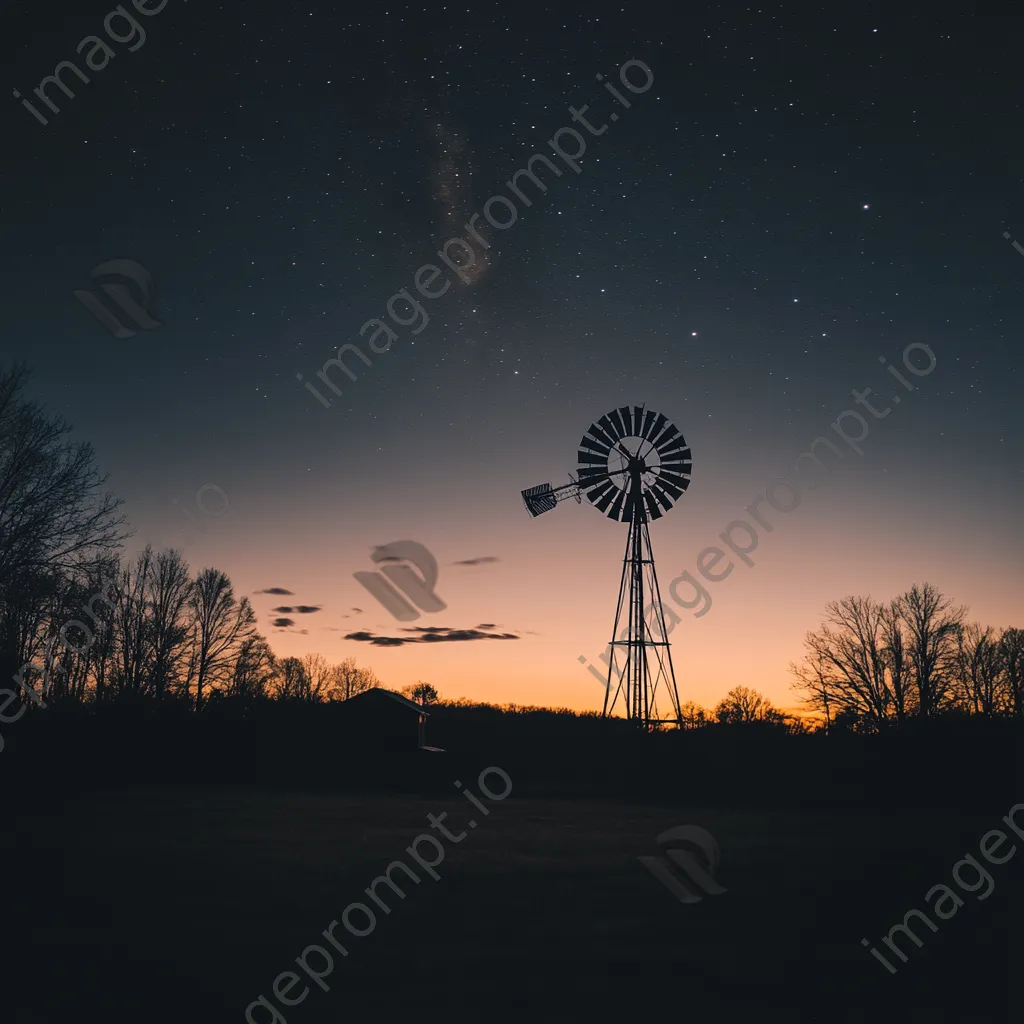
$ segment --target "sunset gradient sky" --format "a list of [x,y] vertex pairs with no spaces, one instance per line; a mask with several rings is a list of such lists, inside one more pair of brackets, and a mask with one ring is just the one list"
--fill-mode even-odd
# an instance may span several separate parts
[[[613,407],[645,403],[683,430],[695,459],[690,491],[651,531],[662,591],[818,436],[868,387],[879,407],[903,397],[823,483],[761,535],[754,562],[709,587],[714,605],[702,618],[684,610],[671,638],[680,696],[711,706],[734,684],[752,686],[790,708],[789,666],[829,601],[853,593],[887,599],[927,579],[989,624],[1024,626],[1021,301],[1024,260],[1002,233],[1024,237],[1024,197],[1005,120],[1017,110],[995,72],[1017,58],[966,10],[940,25],[844,11],[807,19],[693,8],[672,13],[593,7],[572,26],[489,5],[421,20],[367,13],[358,19],[314,2],[300,13],[259,5],[240,13],[177,3],[149,22],[146,46],[123,52],[44,128],[10,100],[0,175],[11,263],[3,283],[7,324],[0,357],[33,365],[33,394],[90,440],[142,543],[182,546],[193,568],[217,565],[248,595],[277,654],[353,655],[393,688],[424,679],[448,696],[599,710],[604,691],[577,658],[598,659],[611,631],[627,528],[571,501],[534,520],[519,499],[525,486],[566,483],[583,430]],[[397,339],[324,407],[301,386],[388,301],[505,183],[585,103],[599,122],[617,109],[595,75],[614,81],[629,59],[646,61],[655,80],[551,187],[503,233],[472,281],[427,304],[430,321],[418,336],[396,325]],[[413,637],[353,579],[376,546],[408,538],[435,553],[445,611],[410,624],[515,634],[519,637],[377,647],[346,633]],[[117,257],[138,260],[156,279],[159,330],[113,339],[71,296],[97,264]],[[9,77],[28,92],[100,19],[71,13],[58,32],[42,7],[26,12],[33,29]],[[231,507],[195,540],[181,511],[205,484],[223,489]],[[933,349],[937,366],[910,394],[885,370],[915,341]],[[276,629],[274,607],[319,607]]]

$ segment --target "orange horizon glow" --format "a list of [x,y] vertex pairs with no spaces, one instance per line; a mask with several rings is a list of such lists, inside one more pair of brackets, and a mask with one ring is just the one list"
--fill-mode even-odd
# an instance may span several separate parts
[[[241,566],[230,574],[237,595],[251,597],[261,630],[280,657],[317,652],[334,662],[350,656],[394,690],[423,680],[435,686],[442,698],[601,712],[605,686],[578,660],[581,655],[600,670],[612,626],[627,528],[601,517],[594,509],[568,502],[534,520],[520,507],[496,540],[483,519],[419,534],[440,563],[437,591],[447,610],[407,623],[397,622],[352,578],[355,571],[376,568],[368,553],[381,542],[413,535],[401,510],[383,509],[374,526],[356,525],[342,539],[328,526],[272,503],[257,516],[218,526],[184,551],[191,565]],[[863,474],[855,466],[804,495],[802,506],[789,514],[775,513],[772,532],[762,531],[751,568],[740,563],[726,580],[706,584],[713,603],[701,618],[680,608],[667,597],[671,579],[695,568],[697,555],[743,510],[753,489],[719,483],[688,493],[683,509],[652,525],[651,534],[663,601],[679,618],[669,637],[680,699],[711,709],[736,684],[756,689],[787,714],[801,712],[788,665],[801,660],[803,635],[820,625],[826,603],[856,593],[887,601],[926,579],[957,603],[969,605],[969,617],[996,626],[1024,625],[1024,606],[1006,534],[994,529],[964,534],[956,514],[941,503],[942,481],[909,483],[882,507],[862,488]],[[383,636],[412,636],[403,627],[438,626],[469,630],[485,623],[521,639],[426,643],[384,648],[343,638],[362,629]],[[295,629],[272,629],[272,608],[291,603],[322,607],[316,614],[295,616]],[[282,535],[302,538],[302,544],[276,547],[263,542],[262,535]],[[287,587],[293,597],[256,594],[271,585]],[[474,565],[454,564],[483,557],[496,560]],[[336,514],[345,519],[343,499]]]

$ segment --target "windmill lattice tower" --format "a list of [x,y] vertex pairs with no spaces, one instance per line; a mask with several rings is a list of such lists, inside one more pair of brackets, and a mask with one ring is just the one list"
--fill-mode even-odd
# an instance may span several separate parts
[[626,717],[648,732],[668,723],[681,727],[680,704],[649,533],[649,521],[659,519],[690,486],[691,452],[679,430],[664,416],[640,406],[625,406],[604,415],[590,426],[580,442],[578,479],[554,489],[549,482],[521,491],[526,508],[535,517],[554,508],[559,501],[572,497],[580,504],[582,495],[610,519],[630,523],[610,649],[611,653],[603,716],[612,715],[621,698]]

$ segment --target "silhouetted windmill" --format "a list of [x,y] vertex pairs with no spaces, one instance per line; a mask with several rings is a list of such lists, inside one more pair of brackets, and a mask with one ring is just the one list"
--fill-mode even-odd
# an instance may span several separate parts
[[[597,509],[612,519],[630,524],[611,645],[611,654],[603,715],[612,713],[621,694],[627,717],[648,730],[662,723],[681,725],[680,707],[648,527],[649,520],[659,519],[690,486],[691,452],[679,430],[662,415],[635,405],[612,411],[590,426],[580,442],[578,479],[554,489],[549,482],[522,491],[523,502],[534,517],[554,508],[559,501],[573,496],[579,504],[582,492]],[[659,687],[668,691],[672,717],[663,717],[658,708]],[[625,662],[620,671],[617,664],[618,648],[625,647]],[[645,594],[653,598],[649,611],[644,611]],[[619,637],[620,622],[628,620],[623,639]],[[612,678],[617,677],[613,693]]]

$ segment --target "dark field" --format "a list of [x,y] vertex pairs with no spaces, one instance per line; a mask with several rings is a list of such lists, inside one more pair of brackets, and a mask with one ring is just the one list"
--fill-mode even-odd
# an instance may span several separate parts
[[[1019,975],[1021,860],[987,865],[996,885],[986,901],[959,891],[965,905],[934,934],[921,925],[922,949],[901,938],[909,959],[893,977],[859,943],[863,936],[887,953],[879,938],[912,907],[928,911],[923,895],[936,883],[950,884],[953,864],[968,852],[977,857],[980,839],[1011,807],[984,801],[984,810],[861,812],[735,810],[517,798],[488,803],[485,818],[453,787],[451,799],[341,796],[255,789],[150,787],[86,793],[45,814],[16,812],[4,833],[3,860],[18,867],[18,881],[5,895],[7,962],[4,1020],[25,1024],[79,1021],[243,1021],[248,1003],[266,994],[291,1024],[367,1019],[601,1021],[666,1018],[710,1021],[1003,1022],[1020,1017],[1008,985]],[[326,993],[298,971],[311,990],[303,1003],[286,1009],[272,994],[273,981],[313,942],[332,948],[320,934],[353,901],[371,902],[363,891],[396,858],[417,869],[405,848],[429,826],[425,815],[448,810],[447,827],[457,835],[474,816],[480,824],[458,843],[446,842],[438,880],[404,885],[405,900],[380,887],[391,914],[378,910],[376,929],[363,939],[335,929],[350,955],[337,953]],[[635,858],[657,852],[656,834],[678,823],[702,825],[717,837],[723,853],[718,879],[729,891],[689,906],[677,902]]]

